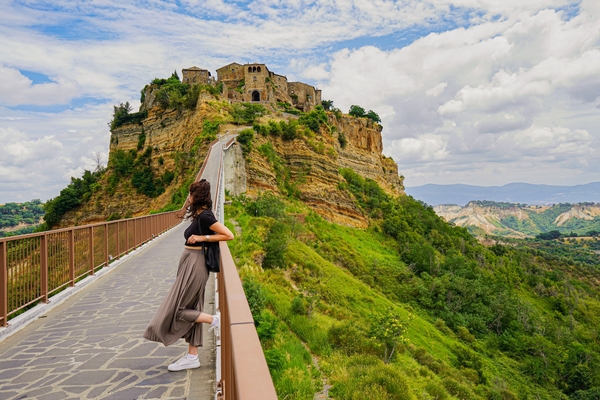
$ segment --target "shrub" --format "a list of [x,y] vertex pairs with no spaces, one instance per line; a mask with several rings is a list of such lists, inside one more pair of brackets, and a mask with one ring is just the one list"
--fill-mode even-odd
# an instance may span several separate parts
[[284,267],[284,256],[288,243],[288,228],[286,224],[282,222],[276,221],[271,228],[265,240],[265,255],[262,264],[263,268],[273,268]]
[[267,310],[264,310],[261,314],[258,320],[257,333],[261,342],[265,342],[273,339],[277,331],[278,323],[277,317]]
[[328,337],[330,342],[334,348],[340,350],[349,355],[365,352],[368,341],[362,330],[359,330],[354,322],[347,321],[339,324],[335,324],[328,330]]
[[285,204],[276,196],[272,192],[267,192],[263,194],[260,194],[256,200],[251,202],[247,203],[246,208],[247,212],[251,215],[256,216],[265,216],[275,218],[282,218],[285,214]]
[[263,290],[261,284],[251,277],[243,279],[242,285],[253,317],[256,323],[265,307],[266,297]]
[[342,149],[346,147],[348,142],[346,137],[344,133],[340,131],[338,134],[338,141]]
[[319,132],[321,124],[327,124],[327,115],[324,110],[322,106],[317,106],[308,113],[301,116],[298,120],[299,124],[306,126],[314,132],[317,133]]
[[137,149],[139,152],[139,150],[143,149],[146,139],[144,128],[142,126],[142,130],[138,137]]
[[246,129],[239,132],[239,133],[236,140],[241,145],[243,152],[244,155],[248,155],[251,152],[252,148],[252,142],[254,138],[254,130],[252,129]]
[[233,118],[233,122],[236,124],[252,124],[256,119],[265,114],[266,110],[265,107],[259,104],[245,103],[239,104],[234,104],[232,108],[231,114]]
[[113,117],[109,123],[110,131],[113,132],[117,128],[123,125],[128,124],[140,124],[147,116],[147,111],[134,113],[130,113],[132,109],[128,101],[125,103],[121,103],[117,106],[114,106]]
[[285,353],[279,349],[273,348],[275,349],[269,349],[264,351],[266,361],[270,371],[271,375],[275,376],[279,374],[283,369],[285,365],[286,359]]

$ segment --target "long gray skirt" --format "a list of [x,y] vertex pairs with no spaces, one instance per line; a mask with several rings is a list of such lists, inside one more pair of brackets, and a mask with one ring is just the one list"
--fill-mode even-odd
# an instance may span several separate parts
[[200,250],[192,250],[185,248],[181,256],[175,282],[149,324],[143,336],[149,340],[162,343],[167,347],[183,337],[189,344],[196,346],[202,346],[202,323],[195,323],[203,308],[205,289],[209,274],[205,264],[204,253]]

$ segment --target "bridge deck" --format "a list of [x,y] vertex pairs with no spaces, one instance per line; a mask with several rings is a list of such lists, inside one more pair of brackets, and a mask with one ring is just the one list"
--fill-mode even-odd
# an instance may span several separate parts
[[[192,371],[168,372],[166,366],[186,353],[187,344],[182,340],[168,347],[143,339],[142,334],[173,281],[183,244],[183,231],[188,224],[183,223],[147,245],[139,254],[124,261],[110,273],[103,276],[40,318],[0,343],[0,399],[40,398],[45,400],[62,399],[212,399],[214,395],[215,362],[214,357],[214,337],[205,331],[204,346],[200,351],[201,368]],[[206,293],[206,311],[212,314],[214,305],[214,280],[210,278]]]

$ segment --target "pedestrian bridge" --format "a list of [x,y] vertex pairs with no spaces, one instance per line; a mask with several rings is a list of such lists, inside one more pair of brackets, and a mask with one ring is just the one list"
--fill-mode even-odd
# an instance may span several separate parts
[[[62,229],[0,240],[0,399],[202,399],[277,399],[276,395],[236,268],[226,243],[221,242],[222,272],[208,282],[205,312],[221,314],[221,340],[217,342],[204,325],[204,347],[200,348],[201,368],[169,373],[166,366],[186,353],[187,345],[183,340],[169,347],[142,339],[143,332],[173,282],[184,240],[182,235],[188,223],[181,223],[172,212],[130,219]],[[206,178],[212,184],[215,214],[223,222],[224,177],[223,164],[224,154],[234,141],[234,135],[225,135],[213,143],[196,179]]]

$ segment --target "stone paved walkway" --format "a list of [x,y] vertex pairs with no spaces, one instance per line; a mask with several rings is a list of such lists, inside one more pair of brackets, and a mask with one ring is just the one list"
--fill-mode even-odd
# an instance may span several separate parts
[[[191,371],[168,372],[166,366],[186,353],[187,344],[182,340],[169,347],[145,340],[142,335],[147,325],[172,283],[184,242],[183,232],[188,223],[184,222],[155,240],[138,254],[126,260],[113,271],[103,276],[40,318],[0,343],[0,399],[116,399],[120,400],[139,399],[187,399],[206,400],[214,398],[214,336],[208,333],[205,324],[204,347],[200,349],[201,368]],[[214,313],[214,281],[211,276],[207,289],[206,312]]]

